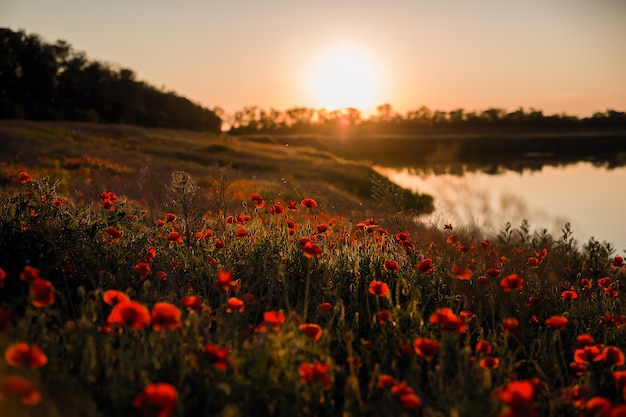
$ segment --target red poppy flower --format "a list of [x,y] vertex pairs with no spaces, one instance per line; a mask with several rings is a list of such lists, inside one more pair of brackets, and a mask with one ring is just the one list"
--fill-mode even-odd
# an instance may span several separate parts
[[240,238],[248,236],[248,232],[244,229],[242,228],[240,228],[236,230],[235,235],[236,237]]
[[103,301],[107,304],[113,306],[119,303],[119,302],[126,301],[130,300],[130,297],[125,293],[121,291],[115,290],[106,290],[103,294]]
[[320,304],[317,309],[319,313],[325,314],[332,310],[333,309],[333,305],[330,303],[326,302]]
[[611,366],[615,365],[616,366],[620,366],[625,364],[625,357],[623,351],[619,348],[615,346],[609,346],[605,347],[602,353],[602,360]]
[[157,219],[154,223],[156,227],[162,228],[160,227],[162,227],[166,224],[164,220],[160,219]]
[[154,304],[151,314],[151,322],[152,328],[156,331],[160,331],[164,329],[169,330],[174,330],[182,326],[181,317],[181,311],[175,306],[166,302],[158,302]]
[[516,274],[511,274],[502,279],[500,284],[505,292],[509,292],[513,290],[519,290],[523,289],[524,278],[521,277]]
[[532,405],[535,395],[536,386],[534,381],[530,380],[523,380],[519,381],[513,381],[508,383],[498,394],[499,399],[508,406],[513,416],[532,415]]
[[177,217],[175,214],[171,213],[166,213],[165,217],[165,221],[169,223],[172,222],[176,221]]
[[390,388],[398,383],[398,381],[393,377],[389,375],[385,374],[382,374],[378,376],[377,382],[377,386],[382,389]]
[[0,378],[0,399],[16,399],[24,405],[35,405],[40,403],[42,399],[40,392],[36,388],[34,383],[30,380],[21,376],[15,375],[7,375]]
[[303,249],[304,253],[307,258],[320,258],[323,254],[323,253],[322,249],[309,240],[304,246]]
[[204,308],[201,297],[194,295],[187,295],[180,300],[181,305],[186,308],[189,313],[201,312]]
[[278,310],[273,310],[264,313],[263,318],[263,323],[267,326],[271,326],[274,330],[278,331],[285,320],[285,316],[283,312]]
[[429,321],[434,324],[438,324],[444,331],[449,331],[454,333],[458,335],[465,332],[467,329],[467,325],[464,320],[456,316],[453,311],[449,308],[439,308],[431,315]]
[[114,204],[112,203],[116,203],[119,201],[117,195],[112,192],[105,192],[107,191],[100,193],[98,196],[101,201],[100,206],[106,210],[114,210]]
[[144,391],[136,396],[133,402],[133,406],[139,409],[143,417],[169,417],[173,415],[175,406],[178,399],[178,394],[176,389],[173,385],[163,382],[158,383],[152,383],[145,387]]
[[5,359],[8,364],[15,367],[24,366],[32,368],[38,368],[45,365],[48,361],[47,357],[41,349],[35,345],[31,345],[21,342],[23,343],[16,343],[8,347],[5,352]]
[[618,268],[626,266],[626,264],[622,256],[615,256],[614,260],[609,263],[615,268]]
[[399,264],[394,260],[386,260],[384,263],[384,268],[385,270],[389,270],[395,272],[397,272],[399,269]]
[[588,363],[598,361],[602,359],[602,353],[600,345],[591,345],[575,349],[574,354],[574,362],[581,363]]
[[483,353],[488,355],[491,354],[492,350],[492,346],[488,341],[483,339],[484,340],[481,340],[476,344],[475,349],[476,353]]
[[149,310],[142,304],[135,301],[129,300],[127,301],[122,301],[116,304],[113,308],[107,319],[107,323],[112,325],[115,324],[123,327],[128,326],[134,330],[138,330],[150,325],[151,317]]
[[27,282],[31,282],[35,280],[36,279],[41,278],[39,269],[26,265],[23,270],[23,271],[20,275],[20,279],[23,281]]
[[623,390],[626,386],[626,370],[619,370],[617,371],[613,371],[612,375],[614,379],[617,388],[621,390]]
[[567,318],[563,316],[556,315],[549,318],[545,320],[545,325],[549,328],[554,330],[559,331],[564,329],[568,322]]
[[392,314],[390,311],[384,310],[379,312],[378,311],[377,317],[378,315],[378,321],[380,324],[384,324],[391,320],[392,318]]
[[107,234],[111,237],[111,240],[115,240],[120,239],[122,235],[122,231],[119,230],[112,226],[110,226],[105,229],[105,230]]
[[245,307],[245,306],[244,302],[240,299],[235,297],[232,297],[227,300],[227,304],[226,311],[227,313],[238,312],[243,312]]
[[328,364],[322,364],[315,360],[314,363],[301,363],[298,369],[298,373],[300,376],[302,383],[314,382],[318,382],[322,384],[325,390],[329,390],[332,380],[331,376],[329,375],[330,365]]
[[432,265],[432,259],[430,258],[425,258],[417,264],[415,265],[415,269],[416,269],[426,274],[430,274],[434,272],[434,268]]
[[226,347],[222,348],[214,344],[206,344],[204,350],[204,355],[213,365],[216,369],[223,372],[227,370],[229,366],[229,361],[230,349]]
[[613,407],[611,401],[606,398],[598,396],[596,396],[589,399],[586,403],[584,407],[586,412],[585,415],[590,416],[607,416],[616,417],[624,414],[614,414],[611,412]]
[[456,278],[462,280],[470,280],[472,276],[472,271],[467,268],[465,268],[455,265],[452,268],[452,275]]
[[299,209],[296,202],[294,201],[290,201],[288,204],[288,205],[287,209],[291,211],[297,211]]
[[283,214],[284,212],[284,208],[282,205],[278,204],[273,204],[271,205],[270,206],[270,214],[275,215]]
[[512,333],[516,331],[519,327],[519,322],[516,318],[512,317],[510,318],[505,318],[502,323],[504,330],[508,333]]
[[323,233],[327,231],[328,227],[326,224],[319,224],[316,228],[318,233]]
[[577,299],[578,297],[578,295],[576,291],[569,290],[567,291],[563,291],[561,294],[561,298],[565,300],[570,300]]
[[408,241],[409,239],[409,233],[407,232],[397,232],[395,236],[396,240],[400,242]]
[[413,342],[414,349],[417,354],[423,358],[428,361],[432,360],[435,355],[439,352],[440,348],[440,344],[438,341],[427,338],[418,338]]
[[323,332],[322,328],[318,325],[309,323],[310,324],[302,324],[299,326],[299,330],[300,330],[314,341],[318,341],[321,337]]
[[594,345],[594,341],[591,335],[587,333],[586,333],[578,336],[577,335],[576,343],[575,347],[578,348],[582,348],[582,347]]
[[7,275],[5,271],[1,268],[0,269],[0,288],[4,287],[4,283]]
[[389,289],[387,284],[381,281],[374,280],[370,282],[369,289],[369,293],[383,297],[385,297],[388,293]]
[[495,267],[490,267],[492,268],[488,268],[485,272],[485,275],[490,278],[497,278],[501,276],[501,271],[500,269]]
[[405,410],[409,411],[421,407],[421,400],[415,393],[411,387],[404,381],[398,383],[391,387],[391,392],[400,402]]
[[479,362],[479,366],[486,369],[495,369],[499,367],[499,359],[495,357],[490,356],[486,356],[488,357],[482,358]]
[[214,285],[215,289],[220,289],[226,291],[239,292],[239,283],[235,280],[232,279],[232,271],[224,271],[220,269],[217,275],[217,281]]
[[182,237],[178,232],[174,231],[172,231],[168,236],[168,238],[167,238],[169,242],[174,242],[179,243],[183,242],[183,238]]
[[55,298],[54,288],[51,282],[45,279],[39,278],[34,280],[31,284],[29,288],[29,294],[32,298],[32,302],[33,306],[39,308],[48,306],[54,304]]
[[23,172],[25,171],[21,172],[20,172],[18,176],[18,179],[21,184],[26,184],[24,183],[32,182],[32,176],[27,172]]
[[317,207],[317,202],[314,200],[310,198],[306,198],[300,203],[304,206],[310,209],[313,209]]
[[151,269],[150,263],[140,262],[135,265],[135,270],[139,271],[139,275],[141,279],[144,279],[148,277],[150,273]]

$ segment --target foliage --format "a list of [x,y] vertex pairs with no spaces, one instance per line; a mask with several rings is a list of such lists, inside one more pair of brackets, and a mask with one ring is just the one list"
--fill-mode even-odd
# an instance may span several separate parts
[[23,171],[15,176],[0,205],[0,340],[0,399],[4,415],[318,415],[484,415],[617,415],[624,408],[625,366],[624,317],[621,287],[626,263],[607,246],[592,241],[579,249],[567,225],[561,238],[530,232],[529,224],[507,225],[498,236],[476,236],[447,224],[432,228],[387,217],[352,219],[331,211],[322,200],[270,201],[254,192],[245,196],[240,213],[205,213],[195,222],[197,181],[187,173],[176,169],[166,190],[172,211],[152,212],[108,189],[101,189],[96,200],[87,205],[68,200],[60,191],[62,183]]

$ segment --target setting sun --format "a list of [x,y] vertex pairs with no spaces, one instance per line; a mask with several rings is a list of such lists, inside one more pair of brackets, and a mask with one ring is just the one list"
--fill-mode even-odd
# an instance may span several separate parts
[[343,46],[321,56],[311,72],[310,87],[317,105],[330,110],[349,107],[357,108],[362,111],[374,108],[380,101],[379,94],[380,82],[379,75],[370,59],[357,50],[347,46]]

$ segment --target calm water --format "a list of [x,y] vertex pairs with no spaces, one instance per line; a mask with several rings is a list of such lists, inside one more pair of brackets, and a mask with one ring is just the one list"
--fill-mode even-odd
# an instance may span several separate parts
[[586,162],[580,163],[558,167],[545,165],[540,171],[526,170],[522,172],[508,171],[495,175],[478,172],[467,172],[461,175],[422,173],[407,169],[378,168],[377,170],[401,186],[433,195],[435,202],[435,212],[423,220],[441,227],[446,223],[460,226],[465,224],[479,226],[488,233],[498,233],[508,220],[516,227],[526,218],[534,230],[546,228],[557,238],[562,228],[568,221],[580,246],[591,238],[613,243],[617,254],[623,255],[626,251],[626,221],[624,217],[626,206],[626,194],[623,187],[626,182],[626,167],[608,169]]

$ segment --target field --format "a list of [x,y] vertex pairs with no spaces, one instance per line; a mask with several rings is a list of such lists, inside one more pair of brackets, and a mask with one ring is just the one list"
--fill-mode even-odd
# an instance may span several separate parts
[[3,122],[0,126],[0,177],[3,182],[0,209],[0,404],[4,416],[251,416],[625,416],[626,372],[622,284],[626,263],[609,248],[591,240],[580,249],[567,226],[559,237],[529,232],[526,224],[506,226],[494,237],[448,224],[426,226],[413,221],[415,215],[429,210],[430,199],[393,186],[361,163],[297,139],[253,137],[244,138],[210,137],[194,133],[112,126]]

